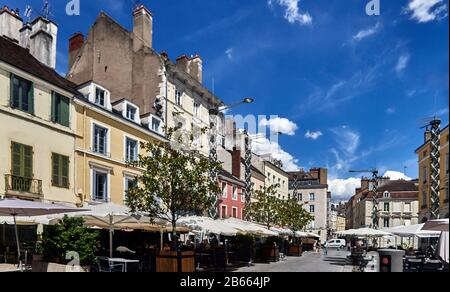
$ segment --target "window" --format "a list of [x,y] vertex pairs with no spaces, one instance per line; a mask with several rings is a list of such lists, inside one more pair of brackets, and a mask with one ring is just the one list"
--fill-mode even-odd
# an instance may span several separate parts
[[405,219],[404,222],[404,224],[402,225],[406,226],[410,226],[411,224],[411,220],[409,219]]
[[222,198],[227,198],[227,184],[223,182],[221,185],[221,188]]
[[158,133],[161,133],[161,120],[153,116],[152,115],[151,122],[151,130]]
[[303,201],[303,195],[301,192],[298,196],[298,200],[301,201]]
[[105,172],[97,170],[93,170],[93,200],[100,201],[107,201],[108,199],[108,174]]
[[124,186],[124,201],[126,202],[128,198],[128,194],[129,190],[134,188],[138,186],[137,181],[138,180],[134,177],[130,177],[126,176],[124,180],[125,185]]
[[422,208],[427,207],[427,194],[426,190],[423,190],[422,195]]
[[314,193],[310,193],[309,198],[310,201],[315,201],[315,194]]
[[126,110],[126,118],[134,121],[136,116],[137,109],[135,107],[128,104],[127,103]]
[[221,207],[221,215],[222,219],[226,219],[228,217],[227,212],[227,206],[223,205]]
[[268,177],[268,181],[271,182],[271,176],[270,172],[268,172],[267,177]]
[[57,187],[64,188],[69,188],[69,157],[53,153],[52,156],[52,185]]
[[19,77],[11,74],[11,98],[10,102],[12,108],[18,109],[25,112],[32,114],[34,113],[34,100],[33,83],[29,81]]
[[233,207],[232,210],[232,216],[233,218],[237,218],[238,217],[237,213],[238,213],[237,207]]
[[404,212],[408,213],[411,212],[411,203],[405,203],[404,208]]
[[194,116],[198,118],[200,118],[200,113],[201,107],[200,103],[194,101]]
[[138,142],[135,140],[127,137],[125,143],[125,161],[129,162],[133,162],[138,160]]
[[12,175],[18,177],[33,178],[33,148],[25,145],[13,142],[11,147],[12,149],[11,154],[12,152]]
[[285,188],[285,181],[283,179],[282,183],[282,187]]
[[238,198],[237,187],[235,186],[233,186],[233,190],[232,199],[234,200],[238,200]]
[[97,87],[96,86],[95,97],[95,103],[100,106],[105,107],[105,100],[106,92],[103,90]]
[[311,205],[309,206],[310,208],[310,213],[315,213],[315,205]]
[[245,202],[245,195],[243,191],[241,194],[241,202]]
[[390,226],[390,222],[389,218],[384,218],[384,228],[389,228]]
[[276,181],[276,178],[274,174],[273,176],[273,183],[277,182]]
[[423,178],[423,183],[426,183],[428,179],[428,171],[426,166],[423,166],[423,171],[422,176],[423,174],[422,180]]
[[384,210],[385,212],[389,212],[390,210],[390,204],[388,203],[384,203]]
[[107,139],[108,129],[101,127],[97,125],[94,125],[93,130],[93,152],[105,155],[107,155]]
[[59,94],[53,91],[52,95],[52,99],[51,118],[52,122],[68,127],[70,123],[70,102],[69,98],[66,97]]
[[383,194],[383,197],[386,198],[390,198],[390,193],[387,191],[386,190]]
[[181,106],[182,106],[182,92],[178,90],[175,90],[175,101],[176,105]]

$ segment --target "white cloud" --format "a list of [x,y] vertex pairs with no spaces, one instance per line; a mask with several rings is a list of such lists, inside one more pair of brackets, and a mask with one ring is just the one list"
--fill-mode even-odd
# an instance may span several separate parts
[[273,6],[274,2],[281,6],[285,9],[285,15],[284,17],[288,22],[293,24],[297,22],[301,25],[308,25],[312,24],[312,19],[311,15],[307,12],[304,12],[304,13],[300,11],[299,4],[300,0],[268,0],[268,4],[271,8]]
[[343,127],[337,128],[331,129],[331,130],[335,136],[336,141],[340,151],[344,152],[347,156],[353,156],[358,148],[360,143],[360,134],[346,126],[341,126]]
[[322,136],[324,134],[320,131],[312,132],[309,130],[308,130],[305,135],[305,138],[312,139],[312,140],[316,140]]
[[389,115],[395,114],[396,113],[396,109],[394,107],[390,107],[386,109],[386,113]]
[[352,177],[351,178],[343,179],[333,178],[335,179],[329,179],[328,183],[329,185],[329,189],[331,192],[332,200],[335,201],[345,201],[347,200],[355,194],[355,189],[361,187],[361,179]]
[[408,181],[413,179],[407,176],[403,173],[396,171],[386,171],[384,175],[382,176],[387,177],[388,177],[392,180],[406,180]]
[[233,48],[228,48],[225,52],[226,55],[229,60],[233,59]]
[[435,113],[435,116],[439,117],[444,116],[448,116],[449,112],[449,108],[444,108],[440,110]]
[[405,8],[405,12],[411,15],[411,19],[415,20],[419,23],[425,23],[436,20],[440,20],[448,16],[448,9],[447,4],[443,3],[445,0],[410,0],[407,7]]
[[400,56],[397,62],[396,68],[395,69],[398,74],[402,73],[405,68],[406,70],[406,66],[407,67],[410,60],[410,55],[408,54],[404,54]]
[[375,26],[368,28],[364,30],[359,31],[356,35],[353,36],[353,40],[358,42],[362,40],[379,32],[381,26],[380,22],[377,22]]
[[284,134],[290,136],[294,136],[295,132],[298,128],[298,126],[293,122],[285,118],[281,118],[277,117],[276,118],[272,118],[268,120],[264,118],[259,122],[259,126],[262,127],[269,127],[272,133],[279,133]]
[[266,138],[265,138],[252,142],[252,151],[259,155],[270,154],[276,159],[282,161],[283,165],[283,169],[286,171],[296,171],[301,168],[298,164],[298,160],[290,154],[283,150],[280,145],[276,142],[270,141]]

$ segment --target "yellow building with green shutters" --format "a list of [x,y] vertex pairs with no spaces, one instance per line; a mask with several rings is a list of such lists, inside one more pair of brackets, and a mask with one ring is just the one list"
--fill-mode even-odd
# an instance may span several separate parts
[[80,203],[75,191],[75,154],[74,150],[76,133],[75,127],[77,123],[73,100],[77,92],[74,84],[61,77],[56,71],[40,62],[30,54],[29,50],[6,38],[0,36],[0,176],[0,196],[48,202],[54,202],[75,205]]

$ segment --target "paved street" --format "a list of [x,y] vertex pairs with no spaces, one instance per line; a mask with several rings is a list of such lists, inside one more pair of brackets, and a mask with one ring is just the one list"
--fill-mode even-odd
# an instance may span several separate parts
[[347,251],[329,250],[328,255],[318,254],[311,252],[307,252],[301,257],[288,257],[286,261],[276,263],[264,264],[256,264],[251,267],[246,267],[238,269],[236,272],[345,272],[351,272],[351,267],[345,266],[346,262],[346,257],[349,253]]

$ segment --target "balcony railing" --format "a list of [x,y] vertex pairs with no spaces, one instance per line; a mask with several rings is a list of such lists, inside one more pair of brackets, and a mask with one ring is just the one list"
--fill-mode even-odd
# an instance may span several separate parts
[[42,185],[42,181],[37,179],[23,177],[6,174],[5,177],[5,190],[8,194],[8,192],[14,192],[30,194],[38,196],[43,196]]

